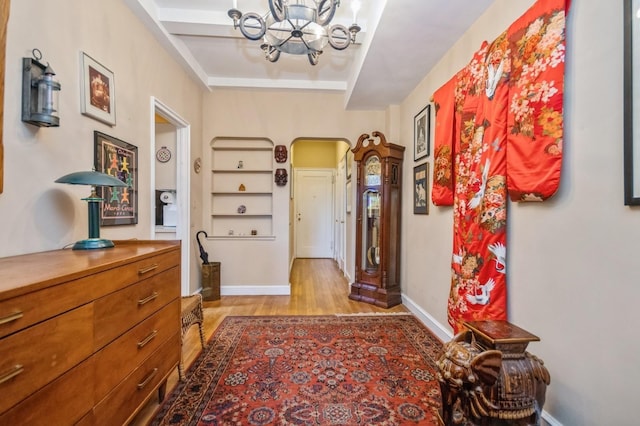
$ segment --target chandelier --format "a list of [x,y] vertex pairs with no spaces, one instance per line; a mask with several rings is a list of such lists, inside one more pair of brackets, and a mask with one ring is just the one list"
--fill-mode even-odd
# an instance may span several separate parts
[[237,0],[234,0],[233,8],[228,11],[229,17],[233,19],[235,29],[239,28],[244,37],[251,40],[263,40],[261,47],[267,60],[277,62],[282,52],[297,55],[306,55],[313,66],[318,63],[319,56],[328,44],[336,50],[343,50],[356,41],[356,34],[362,29],[355,23],[360,5],[360,0],[353,0],[352,6],[354,23],[349,28],[340,24],[330,25],[336,11],[340,4],[340,0],[268,0],[269,11],[263,16],[253,12],[243,14],[237,7]]

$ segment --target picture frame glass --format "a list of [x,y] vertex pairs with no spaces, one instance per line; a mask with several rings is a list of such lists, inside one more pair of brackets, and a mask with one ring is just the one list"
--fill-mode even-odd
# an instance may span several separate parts
[[425,157],[429,157],[430,153],[430,106],[428,103],[414,118],[414,160],[418,160]]
[[413,191],[414,193],[414,214],[428,214],[429,194],[428,188],[429,186],[429,163],[425,163],[414,167]]
[[124,188],[104,187],[96,187],[96,193],[103,200],[100,204],[100,225],[105,226],[138,224],[138,147],[100,132],[94,130],[94,149],[95,161],[94,166],[97,171],[108,174],[117,178],[128,185]]
[[115,101],[116,99],[114,74],[108,69],[85,53],[81,51],[81,113],[111,126],[115,126],[116,122]]

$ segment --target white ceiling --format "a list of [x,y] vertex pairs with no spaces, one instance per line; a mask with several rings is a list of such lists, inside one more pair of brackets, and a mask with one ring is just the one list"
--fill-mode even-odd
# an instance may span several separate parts
[[[361,0],[362,7],[356,21],[363,28],[357,37],[357,43],[342,51],[326,47],[316,66],[311,66],[306,56],[282,54],[278,62],[272,63],[266,60],[259,46],[261,42],[244,39],[239,30],[234,30],[232,19],[226,14],[233,5],[233,0],[124,0],[133,11],[167,49],[195,78],[208,88],[217,87],[287,88],[341,91],[345,93],[345,108],[352,110],[383,110],[389,105],[400,104],[464,32],[488,7],[494,0]],[[269,9],[268,0],[237,0],[239,10],[264,15]],[[351,0],[343,0],[333,21],[348,26],[353,23]]]

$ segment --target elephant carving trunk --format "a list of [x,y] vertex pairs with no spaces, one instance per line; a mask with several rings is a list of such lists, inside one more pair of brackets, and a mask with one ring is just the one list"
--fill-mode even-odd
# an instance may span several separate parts
[[[438,362],[438,376],[443,400],[442,409],[443,419],[446,425],[480,426],[487,425],[539,425],[541,412],[545,401],[546,388],[550,383],[550,376],[542,361],[535,356],[525,351],[528,341],[540,339],[504,321],[480,321],[464,324],[469,328],[455,336],[453,340],[444,345],[443,352]],[[515,337],[503,334],[506,331],[518,333]]]

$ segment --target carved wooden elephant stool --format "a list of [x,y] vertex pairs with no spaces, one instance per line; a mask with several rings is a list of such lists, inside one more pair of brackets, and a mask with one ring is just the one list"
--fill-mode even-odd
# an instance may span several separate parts
[[541,412],[545,401],[546,386],[550,384],[550,375],[540,359],[525,351],[529,341],[539,341],[539,338],[505,321],[478,321],[464,323],[466,329],[454,337],[452,341],[446,343],[438,363],[439,370],[438,375],[443,400],[442,415],[446,425],[476,426],[539,425]]

